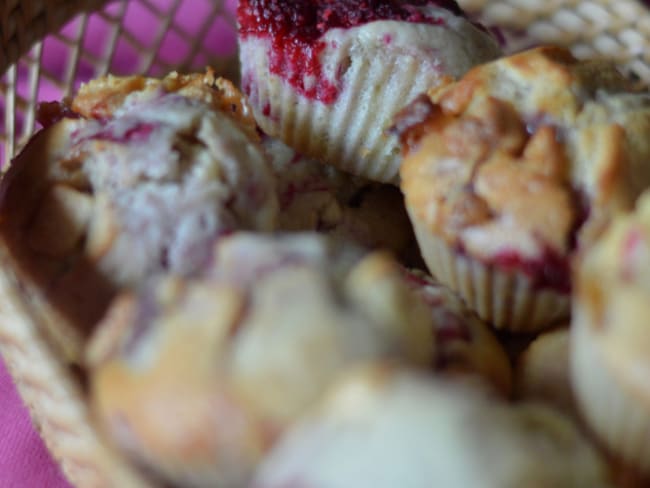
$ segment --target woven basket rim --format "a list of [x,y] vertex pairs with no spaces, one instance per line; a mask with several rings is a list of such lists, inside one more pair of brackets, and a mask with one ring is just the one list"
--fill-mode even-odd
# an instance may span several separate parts
[[[154,485],[130,465],[123,456],[113,450],[94,428],[81,390],[66,370],[66,365],[50,345],[30,311],[30,301],[12,268],[7,252],[0,241],[0,292],[5,298],[0,304],[0,351],[49,449],[60,463],[67,478],[77,486],[108,487],[143,487]],[[514,36],[523,29],[533,30],[535,42],[547,42],[555,38],[573,47],[583,56],[606,56],[612,50],[615,58],[617,46],[621,49],[619,62],[629,64],[650,85],[650,13],[639,0],[591,0],[583,2],[579,0],[465,0],[459,2],[470,13],[480,17],[484,23],[504,27]],[[59,29],[79,13],[97,11],[111,0],[8,0],[0,4],[0,76],[31,49],[34,43]],[[598,26],[602,16],[609,14],[622,22],[617,32],[605,25]],[[637,26],[638,36],[628,30],[628,26]]]
[[78,13],[98,9],[111,0],[8,0],[0,3],[0,75],[4,74],[11,64],[15,63],[20,57],[30,49],[35,41],[42,38],[49,33],[55,32]]

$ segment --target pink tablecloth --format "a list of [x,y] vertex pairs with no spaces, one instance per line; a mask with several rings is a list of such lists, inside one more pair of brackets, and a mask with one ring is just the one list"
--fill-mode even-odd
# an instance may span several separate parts
[[58,466],[52,459],[33,427],[27,411],[20,399],[3,362],[0,357],[0,488],[69,488],[70,486],[63,477]]

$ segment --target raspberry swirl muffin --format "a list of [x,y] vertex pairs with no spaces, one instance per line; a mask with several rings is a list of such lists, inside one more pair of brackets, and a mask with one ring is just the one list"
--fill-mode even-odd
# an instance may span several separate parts
[[413,265],[422,264],[412,227],[404,205],[404,199],[399,189],[391,185],[371,182],[359,177],[355,177],[313,159],[301,155],[278,139],[268,136],[263,138],[263,145],[270,157],[272,168],[276,178],[279,206],[278,229],[284,231],[316,231],[350,240],[370,249],[384,249],[390,251],[403,262]]
[[580,408],[591,428],[612,452],[645,474],[650,476],[650,391],[647,373],[650,363],[650,343],[648,339],[648,319],[650,312],[648,297],[650,290],[650,194],[645,192],[634,213],[617,218],[601,239],[585,256],[577,270],[577,287],[570,344],[571,356],[571,377]]
[[378,0],[359,2],[348,0],[242,0],[238,7],[239,38],[242,88],[249,97],[259,124],[266,133],[280,138],[303,154],[320,159],[352,173],[383,182],[398,182],[399,148],[397,139],[386,131],[394,114],[417,95],[447,77],[459,77],[474,65],[496,58],[500,52],[497,44],[486,31],[467,20],[455,0]]
[[438,88],[419,98],[397,117],[395,128],[403,142],[402,188],[422,253],[432,274],[456,291],[481,317],[498,327],[518,332],[534,332],[569,317],[572,257],[591,242],[613,215],[630,208],[638,195],[650,182],[650,138],[650,98],[647,93],[633,93],[629,84],[608,62],[578,61],[562,48],[543,47],[501,59],[473,69],[459,81]]
[[478,318],[475,313],[468,309],[459,297],[449,289],[421,271],[404,269],[404,277],[408,285],[417,293],[430,309],[433,319],[437,348],[435,363],[436,370],[451,377],[470,375],[475,375],[485,380],[505,396],[510,396],[512,383],[512,369],[507,354],[487,324]]
[[369,487],[381,488],[474,487],[497,488],[541,487],[608,487],[607,470],[597,452],[580,434],[573,424],[557,412],[538,405],[511,405],[499,402],[467,384],[436,380],[399,368],[374,365],[351,374],[338,384],[320,405],[286,434],[264,461],[252,486],[256,488],[304,487],[310,488]]
[[209,73],[184,76],[173,74],[162,80],[107,77],[87,83],[70,103],[45,105],[41,111],[41,119],[48,127],[38,133],[12,164],[1,184],[0,217],[0,245],[35,311],[55,343],[72,362],[78,360],[82,344],[90,329],[101,317],[117,288],[135,285],[154,273],[165,271],[188,276],[198,271],[209,261],[214,240],[237,229],[274,230],[278,211],[273,175],[255,133],[255,124],[241,94],[232,84]]
[[399,266],[383,253],[367,253],[316,234],[264,236],[260,234],[235,234],[218,242],[213,263],[200,278],[188,279],[164,275],[135,292],[121,295],[109,310],[88,350],[92,405],[101,426],[115,443],[134,459],[179,486],[246,487],[253,470],[289,424],[319,400],[324,391],[351,367],[382,359],[426,367],[433,361],[435,339],[428,310],[402,281]]

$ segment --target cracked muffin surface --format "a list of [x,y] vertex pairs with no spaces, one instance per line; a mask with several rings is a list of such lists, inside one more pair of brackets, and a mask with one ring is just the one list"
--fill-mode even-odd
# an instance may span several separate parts
[[354,366],[380,359],[399,361],[417,368],[430,368],[436,347],[429,310],[403,281],[399,265],[382,252],[366,253],[357,248],[314,234],[263,235],[238,232],[217,242],[212,265],[199,277],[183,279],[164,275],[135,293],[122,294],[110,308],[88,350],[92,405],[102,428],[127,453],[173,482],[195,486],[245,486],[257,465],[287,427],[322,396],[334,381]]
[[209,73],[202,75],[170,75],[162,80],[107,77],[89,82],[68,104],[43,107],[42,117],[49,126],[38,133],[12,164],[2,184],[1,233],[4,244],[45,323],[57,324],[49,328],[55,340],[73,360],[78,359],[80,343],[101,315],[118,287],[135,285],[147,277],[162,270],[190,276],[208,263],[213,241],[237,229],[274,230],[278,212],[273,175],[254,132],[255,126],[243,97],[232,84]]
[[[588,246],[613,216],[630,208],[641,190],[650,183],[650,143],[645,135],[650,127],[649,97],[644,93],[634,93],[630,84],[609,63],[576,60],[563,48],[543,47],[501,59],[473,69],[459,81],[436,88],[421,97],[396,118],[395,129],[401,136],[405,157],[401,168],[402,188],[423,254],[434,275],[456,290],[485,318],[500,327],[534,330],[567,317],[571,280],[572,258],[580,248]],[[496,303],[508,296],[515,296],[509,303]],[[470,267],[474,277],[467,275]]]

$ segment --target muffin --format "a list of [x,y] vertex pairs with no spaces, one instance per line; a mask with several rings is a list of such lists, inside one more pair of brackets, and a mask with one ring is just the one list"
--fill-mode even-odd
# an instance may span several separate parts
[[432,316],[436,339],[437,350],[434,364],[436,371],[451,377],[473,375],[485,380],[505,396],[510,396],[512,384],[512,369],[507,354],[487,324],[480,320],[475,313],[468,309],[459,297],[446,287],[440,284],[433,278],[418,270],[404,270],[404,277],[407,283],[421,298],[428,306]]
[[317,231],[353,241],[368,249],[387,249],[403,262],[412,265],[420,264],[421,260],[413,231],[400,190],[392,185],[371,182],[363,178],[352,176],[331,166],[322,164],[317,160],[303,156],[276,138],[267,136],[262,139],[263,146],[269,155],[273,172],[275,176],[279,205],[278,229],[282,231]]
[[344,0],[320,2],[313,0],[244,0],[239,3],[237,14],[239,37],[242,89],[249,97],[258,123],[266,133],[278,137],[302,153],[366,178],[383,182],[397,182],[400,157],[398,140],[387,132],[394,114],[417,95],[447,77],[457,78],[476,64],[493,59],[500,54],[499,47],[487,31],[469,21],[454,0],[412,0],[405,2],[386,0],[359,2]]
[[253,470],[286,428],[316,402],[327,388],[350,368],[383,358],[426,368],[433,359],[435,342],[429,311],[403,283],[399,266],[382,252],[366,253],[355,247],[314,234],[265,235],[240,233],[217,242],[213,263],[200,278],[184,279],[170,275],[158,278],[138,291],[119,295],[102,322],[88,352],[91,403],[102,431],[135,460],[172,482],[184,486],[246,487]]
[[540,487],[607,487],[607,470],[599,456],[570,422],[556,411],[537,405],[511,405],[494,400],[482,391],[461,382],[453,383],[436,380],[399,368],[376,365],[353,373],[338,384],[319,407],[286,434],[264,461],[252,486],[256,488],[304,487],[313,488],[366,487],[384,488],[471,487],[500,488]]
[[618,217],[596,245],[586,254],[577,271],[577,286],[570,343],[571,357],[571,378],[580,408],[590,427],[611,451],[646,475],[650,475],[650,391],[646,373],[650,364],[650,346],[648,330],[650,279],[650,193],[645,193],[639,202],[637,210],[632,214]]
[[515,395],[518,400],[529,401],[535,401],[548,404],[575,418],[579,418],[577,407],[570,379],[570,366],[569,337],[570,333],[568,328],[561,328],[542,334],[534,340],[518,358],[515,370]]
[[535,332],[569,317],[572,259],[580,249],[588,247],[613,215],[631,208],[637,196],[650,182],[650,95],[631,91],[631,85],[609,64],[603,61],[577,61],[565,48],[541,47],[474,68],[460,80],[434,89],[414,102],[397,117],[394,130],[401,135],[404,155],[401,186],[423,256],[433,276],[459,293],[472,309],[496,327],[517,332]]
[[70,361],[78,361],[84,339],[101,316],[118,288],[136,285],[156,272],[167,271],[184,276],[195,273],[208,263],[215,239],[236,229],[274,230],[278,211],[273,175],[255,132],[255,124],[243,97],[231,83],[208,72],[204,75],[170,75],[161,81],[139,77],[108,77],[89,82],[69,103],[44,105],[40,115],[47,127],[36,135],[13,163],[0,185],[0,248],[18,282],[30,301],[36,317],[56,345]]

